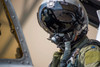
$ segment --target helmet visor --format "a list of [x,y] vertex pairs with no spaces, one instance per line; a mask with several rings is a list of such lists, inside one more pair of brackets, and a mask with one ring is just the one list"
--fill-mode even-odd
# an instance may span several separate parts
[[57,10],[52,12],[54,12],[54,14],[59,21],[64,22],[70,23],[74,21],[75,21],[75,15],[73,13],[66,10]]
[[42,13],[42,18],[41,18],[43,23],[46,27],[46,29],[47,29],[53,33],[66,33],[72,31],[74,29],[73,25],[74,27],[73,23],[75,20],[73,13],[69,12],[65,10],[55,10],[57,11],[49,9],[48,10],[44,10],[43,15]]

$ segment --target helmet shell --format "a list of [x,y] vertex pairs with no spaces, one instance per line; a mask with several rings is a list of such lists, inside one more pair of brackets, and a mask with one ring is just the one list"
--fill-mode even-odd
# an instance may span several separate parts
[[[59,1],[60,3],[64,2],[63,0],[58,0],[60,1],[56,0],[51,1],[45,0],[41,5],[39,8],[37,15],[39,25],[47,32],[50,34],[56,33],[54,32],[49,29],[48,28],[42,20],[42,11],[46,8],[47,8],[50,9],[48,8],[55,10],[62,10],[62,11],[66,9],[62,8],[61,4],[57,4]],[[84,18],[84,20],[82,22],[83,26],[82,24],[81,30],[79,30],[79,35],[82,31],[83,30],[87,27],[88,27],[88,22],[89,24],[88,17],[86,11],[83,6],[79,1],[80,0],[65,0],[65,2],[66,3],[73,5],[79,9],[77,10],[81,12],[78,12],[82,15],[80,16]],[[66,7],[68,6],[66,5],[65,5]],[[57,15],[57,14],[56,13],[56,15]],[[51,22],[51,24],[52,24],[52,23]]]

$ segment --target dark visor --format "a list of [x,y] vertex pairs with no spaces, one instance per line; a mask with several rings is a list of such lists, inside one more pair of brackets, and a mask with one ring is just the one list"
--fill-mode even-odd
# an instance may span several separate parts
[[42,19],[41,17],[42,21],[48,30],[49,29],[51,32],[56,33],[63,33],[72,32],[70,31],[74,30],[74,29],[73,25],[74,27],[73,23],[75,22],[75,18],[73,14],[74,13],[69,12],[65,10],[55,10],[57,11],[50,9],[44,9],[42,13]]
[[70,23],[74,21],[75,21],[75,15],[73,13],[66,10],[57,10],[52,12],[54,12],[54,14],[59,21]]

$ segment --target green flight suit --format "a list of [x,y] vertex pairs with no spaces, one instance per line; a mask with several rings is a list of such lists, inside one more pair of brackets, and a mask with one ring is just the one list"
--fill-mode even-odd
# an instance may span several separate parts
[[[66,62],[67,66],[65,67],[100,67],[100,43],[98,41],[94,40],[89,40],[86,36],[84,37],[79,41],[81,42],[78,42],[78,43],[74,45],[72,49],[79,48],[80,48],[80,51],[77,58],[76,59],[75,65],[70,64],[72,63],[67,64]],[[63,57],[63,52],[55,52],[53,56],[53,59],[49,67],[60,67],[59,64],[60,66],[60,62],[62,55]]]

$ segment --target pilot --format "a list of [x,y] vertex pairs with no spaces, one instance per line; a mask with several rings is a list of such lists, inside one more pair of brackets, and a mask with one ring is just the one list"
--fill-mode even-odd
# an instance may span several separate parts
[[83,6],[80,2],[79,0],[50,0],[50,1],[42,3],[38,11],[37,16],[39,25],[47,32],[51,35],[50,36],[48,39],[52,42],[55,43],[60,50],[54,53],[52,61],[49,66],[50,67],[100,67],[100,44],[99,42],[95,40],[89,39],[88,38],[86,35],[88,31],[88,24],[89,22],[88,17],[86,11]]

